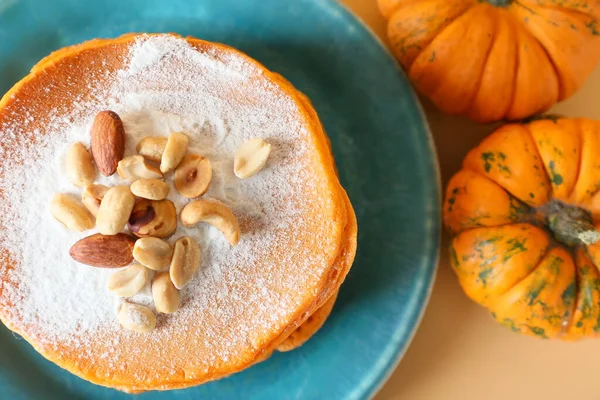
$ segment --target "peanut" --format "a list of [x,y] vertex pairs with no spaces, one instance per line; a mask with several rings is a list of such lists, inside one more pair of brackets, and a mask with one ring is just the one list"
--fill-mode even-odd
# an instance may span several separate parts
[[175,171],[174,176],[174,183],[176,188],[183,197],[190,198],[194,198],[202,196],[208,189],[212,176],[212,169],[210,161],[199,155],[195,154],[190,154],[185,156]]
[[192,278],[198,269],[200,262],[200,249],[195,240],[189,237],[183,237],[176,241],[174,252],[169,271],[172,282],[177,289],[182,289]]
[[85,187],[82,193],[82,202],[94,217],[96,217],[102,200],[109,188],[106,186],[98,184],[93,184]]
[[137,264],[133,264],[128,267],[112,274],[109,279],[107,285],[109,291],[120,297],[129,297],[133,296],[142,290],[148,281],[149,275],[148,271],[144,266]]
[[104,235],[114,235],[120,232],[126,225],[133,209],[135,201],[135,197],[127,186],[117,186],[108,190],[103,198],[97,215],[96,226],[99,232]]
[[237,149],[234,159],[234,172],[237,177],[241,179],[245,179],[254,175],[264,168],[271,151],[271,145],[261,138],[256,138],[248,141]]
[[96,171],[93,162],[92,156],[87,149],[82,143],[75,143],[68,150],[66,158],[66,169],[67,175],[71,182],[78,187],[81,188],[86,186],[92,184],[96,176]]
[[152,283],[152,294],[157,312],[167,314],[175,313],[179,308],[181,300],[179,291],[173,284],[170,277],[169,272],[164,272],[157,274]]
[[158,168],[150,164],[140,155],[133,155],[135,156],[130,156],[123,159],[118,163],[117,172],[122,179],[133,182],[142,179],[158,179],[162,178],[162,174]]
[[160,163],[167,144],[168,138],[164,137],[146,137],[139,142],[137,146],[136,151],[145,158],[156,163]]
[[63,194],[56,194],[51,201],[50,210],[55,219],[62,223],[69,230],[80,232],[94,228],[94,222],[93,218],[83,204],[70,196]]
[[153,200],[162,200],[166,198],[170,190],[169,185],[165,182],[161,180],[157,179],[141,179],[136,181],[132,184],[130,189],[135,196],[146,199]]
[[140,333],[148,333],[152,331],[156,328],[156,317],[150,309],[141,305],[125,302],[120,308],[118,314],[118,319],[121,326],[128,330]]
[[177,228],[177,215],[175,205],[169,200],[158,200],[160,201],[142,199],[138,199],[129,218],[128,227],[135,236],[142,237],[152,236],[153,237],[164,238],[173,234]]
[[141,238],[136,241],[133,251],[133,257],[141,264],[153,270],[160,270],[168,266],[172,260],[173,251],[172,247],[166,242],[158,238],[152,237],[144,237],[146,238]]
[[176,168],[183,158],[187,150],[189,139],[185,134],[177,132],[172,132],[169,137],[161,160],[160,171],[164,174]]

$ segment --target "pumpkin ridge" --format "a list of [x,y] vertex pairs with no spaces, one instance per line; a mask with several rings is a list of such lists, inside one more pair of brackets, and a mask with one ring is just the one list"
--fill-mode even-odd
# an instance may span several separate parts
[[[580,161],[578,167],[578,172],[577,177],[571,198],[573,203],[580,203],[585,205],[589,205],[589,201],[600,191],[600,185],[592,192],[586,191],[586,193],[583,197],[577,190],[579,186],[579,180],[587,177],[581,178],[581,177],[585,169],[584,164],[590,157],[584,157],[584,149],[593,145],[588,141],[595,136],[593,135],[586,135],[584,128],[585,128],[584,124],[591,121],[583,118],[574,119],[581,140],[581,146]],[[588,172],[591,168],[587,168]]]
[[577,268],[575,300],[575,308],[573,312],[573,316],[569,324],[567,338],[572,339],[579,339],[588,335],[589,324],[586,324],[591,316],[595,325],[592,329],[596,332],[598,331],[598,315],[593,315],[594,311],[597,313],[600,303],[594,301],[594,290],[597,295],[598,287],[594,287],[594,281],[597,282],[600,277],[600,273],[587,251],[587,247],[582,247],[577,250],[575,259]]
[[449,28],[460,20],[469,12],[475,9],[477,7],[473,5],[466,7],[463,11],[458,13],[453,19],[447,18],[444,21],[439,27],[436,33],[432,35],[430,40],[426,43],[424,43],[417,56],[416,56],[411,60],[410,64],[405,67],[410,76],[411,69],[416,60],[424,53],[427,51],[436,38],[442,34],[445,30]]
[[[534,216],[532,208],[508,192],[505,188],[489,177],[479,172],[468,169],[464,169],[453,176],[447,184],[443,206],[444,210],[444,223],[448,228],[452,237],[469,230],[482,227],[499,227],[524,221],[530,221]],[[479,190],[483,190],[487,193],[494,193],[490,199],[483,199],[479,196],[476,202],[467,199]]]
[[[386,2],[394,2],[395,11],[389,14],[388,21],[386,29],[388,38],[393,52],[400,63],[408,74],[415,61],[419,56],[443,30],[453,23],[475,5],[464,4],[463,9],[456,14],[449,14],[441,21],[437,27],[433,27],[429,26],[435,18],[431,15],[423,12],[420,16],[422,20],[420,25],[426,25],[415,32],[414,30],[409,34],[398,39],[401,40],[394,40],[395,36],[393,33],[398,23],[397,19],[405,22],[406,20],[402,17],[407,8],[416,6],[421,0],[407,2],[404,0],[379,0],[380,8],[387,8]],[[423,33],[432,32],[429,39],[407,45],[404,43],[409,39],[413,39]],[[405,55],[410,48],[416,48],[417,52],[407,63]],[[428,0],[433,3],[436,2],[441,3],[446,0]]]
[[[496,120],[508,114],[511,106],[514,102],[516,90],[516,78],[518,71],[518,36],[514,30],[515,23],[512,21],[513,17],[506,9],[504,12],[498,11],[498,15],[496,24],[494,42],[493,42],[479,82],[479,90],[478,90],[471,108],[467,113],[467,116],[475,121],[479,121]],[[511,48],[514,53],[503,59],[507,61],[505,71],[510,71],[510,77],[505,85],[501,86],[506,90],[510,91],[507,95],[498,97],[500,100],[490,107],[490,91],[494,91],[496,95],[497,79],[496,66],[500,59],[495,54],[496,52],[505,53]]]
[[477,85],[475,86],[476,90],[474,91],[466,109],[462,113],[467,113],[474,108],[474,104],[478,97],[478,94],[482,87],[481,85],[486,69],[486,67],[490,61],[490,56],[493,49],[496,44],[496,40],[498,29],[498,20],[500,17],[495,14],[492,14],[492,20],[494,21],[494,25],[491,29],[491,43],[486,52],[482,66],[477,79]]
[[[522,277],[514,282],[510,287],[494,296],[495,297],[490,304],[494,307],[494,300],[496,300],[507,294],[509,292],[515,287],[522,283],[525,280],[539,268],[542,262],[546,257],[553,249],[561,246],[552,243],[552,236],[546,231],[550,239],[550,244],[546,247],[545,252],[541,254],[534,267],[530,270],[529,270],[527,274]],[[530,224],[529,225],[537,227],[536,225]],[[545,231],[545,229],[541,229]]]
[[[566,97],[564,92],[563,85],[563,79],[555,62],[553,58],[546,47],[534,33],[529,29],[527,24],[520,23],[520,18],[516,15],[513,14],[515,21],[518,21],[517,25],[521,28],[534,39],[546,56],[553,70],[559,84],[558,87],[559,91],[558,96],[558,101],[562,100]],[[533,14],[537,15],[537,13],[530,8],[524,6],[520,1],[515,1],[515,6],[520,6]]]
[[[591,12],[586,12],[582,10],[570,7],[566,4],[559,4],[551,3],[543,4],[545,3],[536,2],[535,6],[546,9],[556,11],[574,16],[589,18],[597,22],[600,17],[600,7],[598,10],[598,16],[592,14],[593,9],[587,9]],[[515,1],[522,5],[528,1],[526,0]]]
[[[596,31],[592,26],[597,24],[598,22],[597,18],[591,14],[583,11],[568,8],[564,7],[560,7],[556,5],[552,5],[548,4],[549,5],[540,5],[541,8],[545,8],[551,10],[560,12],[574,17],[575,18],[579,19],[586,24],[592,25],[586,27],[591,30],[594,29],[591,33],[594,35],[600,35],[600,32],[596,32]],[[591,19],[593,21],[586,21]]]
[[[581,287],[579,271],[580,266],[578,265],[578,261],[576,252],[572,252],[571,256],[572,256],[575,269],[574,283],[575,285],[573,293],[573,300],[572,307],[568,314],[566,314],[562,322],[561,337],[569,338],[571,328],[574,324],[577,307],[581,293]],[[563,292],[563,297],[565,295]]]
[[[543,307],[540,314],[534,312],[523,319],[523,315],[517,314],[508,319],[513,322],[519,321],[517,332],[525,333],[543,338],[559,338],[567,335],[566,327],[572,319],[574,314],[575,296],[569,300],[569,296],[576,287],[577,266],[572,253],[563,246],[550,245],[537,263],[535,267],[529,271],[527,275],[514,284],[505,293],[495,296],[494,301],[490,302],[487,308],[494,315],[502,315],[506,319],[506,310],[524,300],[521,307]],[[561,268],[572,273],[574,277],[561,293],[558,303],[547,305],[545,301],[541,300],[540,295],[548,292],[548,288],[561,284],[560,279],[565,277],[563,271],[561,275]],[[517,294],[527,287],[528,291],[525,298],[523,292],[510,302],[511,294],[515,289]],[[559,310],[562,305],[565,309],[563,315],[551,314],[546,314],[546,312]],[[522,286],[527,280],[531,280],[530,285]],[[545,280],[535,280],[537,275]],[[556,253],[563,253],[564,258]],[[540,271],[541,266],[545,269]],[[550,295],[549,300],[554,297]],[[547,280],[554,277],[554,280]],[[569,303],[569,308],[565,306]],[[570,287],[575,284],[574,288]]]
[[554,197],[554,188],[550,183],[552,178],[547,170],[536,141],[534,136],[531,130],[531,126],[528,124],[524,124],[523,126],[532,142],[535,153],[536,156],[542,166],[548,182],[549,182],[549,186],[548,191],[549,189],[548,198],[550,202]]
[[[478,6],[472,7],[439,33],[435,38],[421,53],[415,60],[410,71],[410,76],[418,90],[428,95],[436,106],[452,114],[465,114],[470,110],[476,99],[480,83],[494,43],[493,36],[496,32],[496,8],[484,2]],[[468,72],[465,73],[452,73],[459,67]],[[478,49],[476,53],[472,53],[467,43]],[[433,57],[427,62],[429,56]]]
[[[534,138],[529,129],[521,124],[511,124],[501,127],[485,138],[474,148],[467,154],[463,161],[462,169],[470,170],[483,175],[483,171],[478,168],[477,164],[473,164],[473,154],[481,153],[481,158],[488,156],[488,159],[484,158],[486,164],[484,169],[488,172],[488,162],[491,169],[495,164],[516,162],[512,159],[505,160],[506,155],[499,148],[500,144],[490,147],[490,142],[498,142],[500,135],[504,135],[508,136],[500,143],[505,144],[505,140],[517,142],[519,147],[522,147],[526,154],[531,155],[534,163],[531,172],[535,170],[545,191],[537,194],[543,195],[546,200],[542,203],[527,201],[534,199],[530,191],[529,198],[522,193],[515,192],[516,187],[510,188],[510,182],[502,182],[501,177],[484,175],[496,183],[501,187],[509,194],[528,206],[534,209],[548,202],[552,197],[553,190],[548,176],[543,165],[543,161],[540,155]],[[503,164],[497,166],[498,170],[509,166]],[[487,145],[488,151],[482,152],[483,145]],[[521,179],[526,178],[522,175]],[[504,151],[508,154],[508,150]]]
[[[572,81],[576,71],[567,68],[563,71],[560,67],[559,60],[563,62],[570,57],[570,54],[557,53],[555,59],[555,54],[549,50],[550,46],[548,46],[540,39],[548,36],[545,28],[536,23],[523,23],[516,10],[518,6],[534,15],[544,18],[544,16],[534,10],[537,8],[549,10],[569,16],[578,15],[577,20],[581,14],[585,15],[585,13],[573,14],[569,13],[565,7],[556,6],[552,7],[545,6],[537,3],[526,6],[521,1],[514,1],[515,8],[510,9],[519,25],[534,38],[546,55],[553,69],[559,83],[558,102],[573,95],[574,90],[568,86],[573,83]],[[537,36],[541,33],[537,33],[531,28],[535,26],[539,27],[543,36]],[[593,16],[587,16],[595,22],[592,26],[596,26],[597,22]],[[600,60],[600,56],[596,56],[595,64]],[[548,40],[552,43],[553,39]],[[600,46],[600,39],[598,43]]]
[[[502,295],[511,289],[539,266],[540,261],[544,259],[551,247],[551,237],[542,229],[527,223],[506,224],[502,227],[483,227],[464,232],[452,239],[450,245],[454,252],[451,256],[453,270],[463,288],[469,287],[473,290],[465,290],[466,295],[481,306],[488,307]],[[492,258],[485,255],[492,252]],[[469,243],[474,247],[464,247]]]
[[[577,186],[582,168],[583,158],[583,151],[580,151],[579,155],[579,159],[577,165],[577,169],[575,177],[574,185],[569,194],[569,198],[572,198],[573,195]],[[581,123],[581,119],[578,118],[573,120],[574,124],[576,128],[574,132],[577,135],[579,143],[579,149],[583,149],[584,144],[583,141],[583,137]]]
[[[506,110],[503,115],[508,116],[512,109],[515,103],[517,94],[518,85],[518,81],[517,77],[519,72],[521,59],[519,50],[520,46],[518,30],[515,35],[514,45],[515,47],[515,61],[513,66],[514,70],[513,73],[512,92],[510,101]],[[514,19],[515,18],[508,18],[506,22],[514,28],[512,29],[519,29],[518,25]]]
[[[538,144],[532,132],[530,124],[524,124],[522,125],[530,139],[533,144],[535,154],[539,160],[542,166],[548,182],[551,182],[552,177],[549,173],[547,169],[538,146]],[[548,198],[550,202],[554,197],[554,189],[552,185],[553,184],[549,184],[549,191]]]

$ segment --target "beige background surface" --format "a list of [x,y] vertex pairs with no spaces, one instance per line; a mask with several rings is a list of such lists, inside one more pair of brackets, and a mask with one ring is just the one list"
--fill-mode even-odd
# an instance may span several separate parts
[[[486,311],[470,301],[462,292],[449,265],[444,241],[436,283],[430,303],[413,343],[391,378],[376,398],[378,400],[399,399],[418,400],[422,399],[465,400],[575,399],[579,400],[600,399],[600,339],[574,343],[552,342],[517,335],[495,323]],[[490,126],[479,126],[465,119],[441,114],[424,101],[427,115],[436,142],[444,187],[449,178],[457,170],[464,154],[494,128]],[[582,90],[572,98],[555,107],[552,111],[565,115],[600,119],[600,104],[597,97],[600,92],[600,68],[588,81]],[[383,39],[385,34],[385,24],[378,12],[375,0],[342,0]]]

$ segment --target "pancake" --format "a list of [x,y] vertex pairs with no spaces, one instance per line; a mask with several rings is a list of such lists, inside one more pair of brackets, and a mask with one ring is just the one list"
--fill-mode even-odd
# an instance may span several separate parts
[[[277,346],[276,350],[280,352],[288,352],[296,349],[305,343],[320,330],[331,313],[337,298],[338,292],[337,292],[311,315],[286,338]],[[272,354],[272,352],[268,353],[263,353],[260,357],[255,360],[254,364],[262,362],[268,359]]]
[[[23,336],[44,357],[90,382],[130,392],[184,388],[220,378],[245,369],[284,344],[293,332],[320,309],[326,310],[351,267],[356,249],[357,221],[349,200],[338,180],[328,140],[311,103],[286,80],[240,52],[224,45],[170,35],[128,35],[115,39],[99,39],[57,51],[46,58],[0,100],[0,195],[2,199],[0,223],[0,318],[8,328]],[[104,289],[111,271],[80,265],[67,256],[72,243],[95,232],[75,233],[64,230],[46,211],[51,192],[77,193],[62,173],[60,155],[75,141],[89,143],[89,128],[96,113],[110,108],[122,117],[127,135],[126,155],[134,154],[137,142],[144,136],[166,136],[172,131],[184,131],[190,138],[190,151],[202,154],[212,162],[214,177],[206,197],[216,198],[228,205],[239,219],[242,232],[240,243],[232,249],[218,230],[206,225],[185,229],[181,224],[169,243],[184,235],[197,239],[203,252],[199,273],[182,292],[182,307],[175,315],[157,315],[157,330],[144,335],[121,329],[115,315],[123,299],[114,298]],[[232,174],[233,151],[249,138],[263,137],[274,146],[267,167],[252,179],[240,181]],[[148,288],[128,301],[153,307]],[[179,212],[187,202],[172,189],[169,196]],[[120,183],[116,177],[97,180],[110,186]]]
[[331,313],[335,303],[338,293],[336,292],[329,300],[312,314],[308,319],[293,331],[292,334],[277,346],[277,351],[286,352],[293,350],[301,346],[309,340],[315,333],[319,331],[324,324]]

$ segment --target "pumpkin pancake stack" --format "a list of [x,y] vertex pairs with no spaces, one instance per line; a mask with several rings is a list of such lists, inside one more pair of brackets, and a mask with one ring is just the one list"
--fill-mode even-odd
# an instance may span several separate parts
[[[300,346],[323,325],[333,306],[338,291],[355,258],[357,228],[355,213],[338,179],[328,140],[310,101],[285,80],[242,53],[224,45],[170,35],[128,35],[117,39],[92,41],[55,52],[38,65],[0,101],[0,195],[2,199],[0,223],[0,317],[8,328],[23,336],[41,355],[90,382],[130,392],[184,388],[233,374],[267,358],[275,350],[288,351]],[[110,277],[119,270],[95,261],[114,255],[103,247],[95,248],[90,237],[111,228],[103,216],[111,206],[98,198],[98,223],[71,231],[64,228],[75,218],[69,212],[58,218],[65,226],[53,219],[48,206],[55,193],[63,193],[63,203],[77,203],[82,191],[68,180],[83,177],[81,171],[64,172],[70,165],[70,148],[80,141],[79,152],[85,155],[89,145],[96,169],[89,177],[97,186],[129,188],[137,196],[142,185],[126,171],[134,161],[159,175],[156,184],[175,208],[177,219],[173,231],[161,239],[178,252],[177,241],[197,243],[200,263],[188,284],[172,286],[168,275],[135,267],[152,277],[137,295],[120,297],[111,292],[119,281]],[[187,196],[178,184],[177,163],[166,167],[165,155],[176,138],[185,139],[188,157],[203,156],[212,166],[212,179],[201,197]],[[123,138],[119,174],[106,173],[105,143],[95,144],[93,135],[99,114],[122,122]],[[212,214],[191,223],[185,210],[193,209],[192,202],[207,202],[228,209],[235,217],[240,240],[233,240]],[[238,154],[257,138],[271,147],[265,167],[252,176],[244,176]],[[156,303],[155,283],[160,275],[181,302],[174,313]],[[153,236],[151,231],[143,231],[135,214],[147,200],[136,198],[128,226],[111,238]],[[149,137],[157,143],[165,143],[162,162],[139,150],[141,141]],[[150,311],[123,323],[123,309],[136,306]],[[157,320],[146,332],[126,329],[143,323],[143,317]]]

